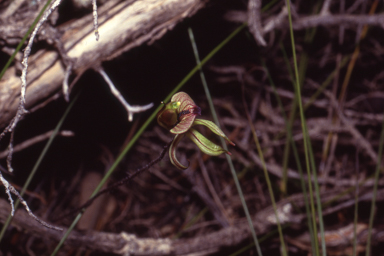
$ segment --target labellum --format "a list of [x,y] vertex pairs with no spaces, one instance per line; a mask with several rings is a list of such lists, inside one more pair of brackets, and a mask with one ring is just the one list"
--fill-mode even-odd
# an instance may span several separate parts
[[176,156],[176,147],[182,138],[186,135],[206,154],[213,156],[217,156],[223,153],[231,154],[230,152],[217,145],[209,140],[200,133],[191,127],[194,125],[203,125],[210,129],[211,131],[227,140],[231,145],[235,145],[223,132],[216,124],[208,120],[196,119],[196,115],[201,115],[201,110],[194,102],[186,92],[179,92],[172,96],[171,102],[164,104],[164,106],[157,115],[157,120],[160,125],[176,135],[169,149],[169,154],[171,163],[181,170],[184,170],[188,168],[179,162]]

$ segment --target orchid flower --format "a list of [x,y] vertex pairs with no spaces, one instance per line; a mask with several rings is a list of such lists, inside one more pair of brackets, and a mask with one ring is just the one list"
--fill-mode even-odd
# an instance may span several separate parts
[[160,125],[176,135],[169,149],[170,162],[179,169],[184,170],[188,168],[179,162],[176,156],[176,148],[181,139],[186,135],[188,137],[198,146],[200,150],[206,154],[213,156],[217,156],[223,153],[231,154],[230,152],[215,144],[209,140],[196,130],[192,128],[192,126],[199,125],[203,125],[209,128],[211,131],[227,140],[231,145],[235,146],[235,144],[231,141],[229,139],[218,126],[209,120],[197,119],[196,116],[201,115],[201,110],[194,102],[188,94],[184,92],[178,92],[171,98],[171,102],[164,104],[163,108],[157,113],[157,120]]

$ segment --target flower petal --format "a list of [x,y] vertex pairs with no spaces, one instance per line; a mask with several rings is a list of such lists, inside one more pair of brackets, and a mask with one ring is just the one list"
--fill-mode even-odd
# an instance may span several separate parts
[[196,117],[196,115],[192,115],[188,114],[190,115],[184,117],[181,121],[177,123],[178,124],[171,129],[170,128],[170,132],[174,134],[180,134],[184,133],[188,131],[192,125]]
[[[172,102],[180,102],[181,104],[178,109],[180,113],[186,110],[193,109],[196,107],[197,107],[195,103],[192,99],[187,93],[183,92],[179,92],[175,94],[174,94],[171,99]],[[197,113],[200,114],[202,113]]]
[[171,129],[170,130],[171,133],[178,134],[184,133],[188,131],[188,130],[192,125],[197,115],[201,115],[201,110],[194,102],[188,94],[184,92],[179,92],[172,96],[171,102],[179,102],[181,103],[177,110],[178,114],[178,119],[179,121],[176,126]]
[[213,156],[217,156],[223,153],[231,154],[230,152],[215,144],[209,140],[200,133],[194,129],[192,127],[186,134],[200,149],[203,153]]
[[234,144],[224,133],[216,124],[211,121],[202,119],[195,119],[193,125],[203,125],[209,128],[211,131],[227,140],[231,145],[235,146],[235,142]]
[[181,164],[178,160],[176,156],[176,148],[181,139],[183,138],[185,134],[180,134],[176,135],[169,149],[169,155],[171,163],[180,170],[184,170],[188,168],[189,166],[189,162],[187,167]]

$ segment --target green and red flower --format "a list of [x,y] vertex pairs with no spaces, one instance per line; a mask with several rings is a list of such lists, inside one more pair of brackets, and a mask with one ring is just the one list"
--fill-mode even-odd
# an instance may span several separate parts
[[201,114],[201,110],[194,102],[186,92],[180,92],[173,95],[170,103],[164,104],[163,108],[157,113],[157,120],[160,125],[176,135],[169,149],[169,154],[172,164],[175,165],[178,169],[183,170],[187,169],[188,167],[181,164],[176,157],[176,147],[182,138],[186,135],[199,147],[201,151],[208,155],[215,156],[225,153],[231,155],[230,152],[215,144],[209,140],[196,130],[191,127],[195,125],[203,125],[209,128],[211,131],[227,140],[231,145],[235,145],[222,131],[218,126],[209,120],[197,119],[196,116]]

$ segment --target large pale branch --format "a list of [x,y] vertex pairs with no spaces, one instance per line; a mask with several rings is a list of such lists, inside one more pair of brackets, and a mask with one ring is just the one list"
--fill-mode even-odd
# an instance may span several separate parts
[[[111,0],[99,8],[99,29],[100,39],[96,42],[93,27],[93,18],[91,13],[82,19],[67,23],[57,28],[62,34],[60,40],[69,57],[73,59],[73,72],[80,73],[87,69],[98,65],[103,61],[112,59],[129,50],[144,43],[151,42],[159,38],[185,18],[191,16],[204,6],[206,0],[159,0],[125,1],[121,2]],[[30,57],[27,79],[26,108],[30,108],[60,90],[65,76],[65,69],[57,51],[41,50]],[[20,89],[20,80],[14,67],[10,67],[0,82],[0,128],[6,126],[15,115],[19,103]]]

